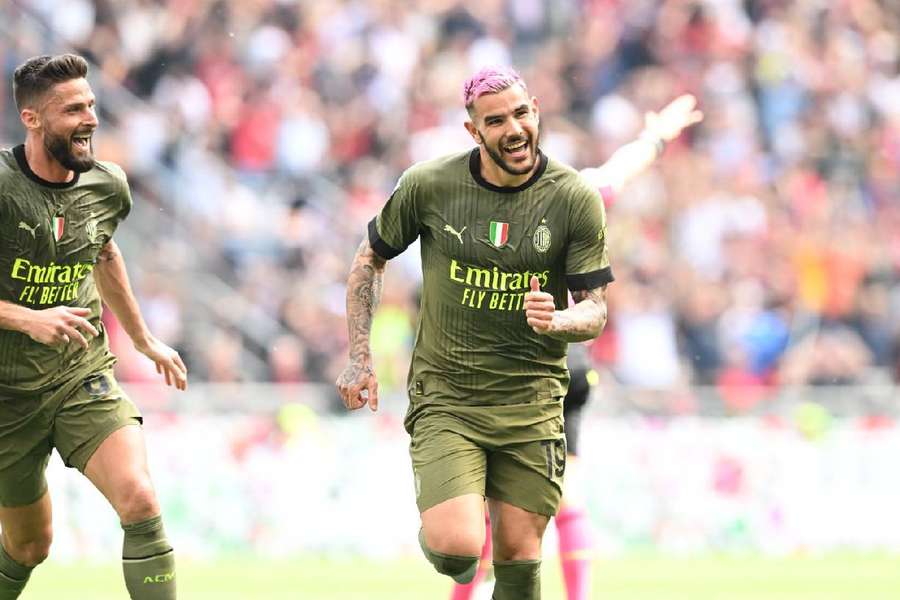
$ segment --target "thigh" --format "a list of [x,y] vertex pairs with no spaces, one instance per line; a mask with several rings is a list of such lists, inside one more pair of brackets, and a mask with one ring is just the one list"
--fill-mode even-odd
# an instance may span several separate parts
[[549,520],[548,516],[530,511],[509,503],[494,499],[489,499],[488,504],[490,509],[492,533],[494,545],[494,559],[500,561],[523,560],[532,560],[540,558],[541,552],[541,541]]
[[410,451],[412,462],[417,505],[421,514],[450,499],[469,494],[483,497],[485,493],[486,459],[484,449],[461,433],[461,426],[451,415],[435,414],[419,417],[411,434]]
[[52,415],[54,411],[52,394],[36,394],[12,396],[0,395],[0,507],[18,507],[30,505],[42,497],[47,488],[45,472],[52,449]]
[[108,370],[88,378],[68,397],[62,402],[55,418],[53,437],[53,443],[66,465],[84,472],[89,460],[104,441],[114,432],[123,427],[142,424],[142,419],[137,408],[125,394],[113,376],[112,371]]
[[560,435],[553,438],[503,446],[491,451],[488,456],[488,474],[485,494],[490,499],[501,501],[533,513],[549,516],[555,515],[559,507],[566,464],[566,451],[565,438]]
[[465,494],[444,501],[422,512],[421,519],[426,543],[431,550],[456,555],[479,555],[484,542],[485,536],[484,497],[479,494]]

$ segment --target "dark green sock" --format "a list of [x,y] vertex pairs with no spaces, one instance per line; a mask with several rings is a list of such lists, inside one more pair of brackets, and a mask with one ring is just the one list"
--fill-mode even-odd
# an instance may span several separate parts
[[494,572],[496,580],[492,600],[540,600],[541,596],[540,581],[540,560],[521,560],[517,561],[494,561]]
[[4,547],[0,543],[0,600],[14,600],[18,598],[27,583],[33,568],[21,564],[17,562],[9,556]]
[[123,569],[126,586],[132,600],[176,600],[175,564],[173,550],[167,541],[160,516],[143,521],[123,526],[124,533],[123,556]]
[[456,582],[462,584],[466,584],[472,581],[476,573],[480,558],[479,556],[458,556],[445,554],[431,550],[425,542],[424,531],[420,529],[418,539],[422,550],[426,557],[432,564],[439,573],[450,576]]

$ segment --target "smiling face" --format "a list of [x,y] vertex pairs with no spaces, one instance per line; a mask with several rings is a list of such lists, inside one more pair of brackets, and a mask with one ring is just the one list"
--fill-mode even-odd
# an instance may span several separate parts
[[[539,116],[536,98],[529,96],[522,85],[515,84],[499,92],[483,94],[474,101],[470,110],[471,120],[464,125],[482,150],[482,168],[486,179],[496,184],[506,186],[522,184],[532,174],[538,163],[537,156],[539,137]],[[486,154],[490,161],[484,160]]]
[[55,84],[21,111],[22,120],[33,139],[42,146],[50,158],[67,171],[85,172],[93,168],[95,161],[91,140],[98,123],[95,110],[95,97],[86,79],[82,78],[75,78]]
[[51,89],[39,110],[41,131],[43,135],[43,144],[48,153],[66,169],[78,172],[85,172],[93,168],[95,160],[93,153],[91,138],[98,125],[95,109],[95,98],[87,81],[82,78],[55,84]]

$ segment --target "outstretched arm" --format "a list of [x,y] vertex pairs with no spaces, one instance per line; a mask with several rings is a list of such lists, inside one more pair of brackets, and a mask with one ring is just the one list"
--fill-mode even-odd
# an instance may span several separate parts
[[527,322],[536,333],[548,336],[571,343],[581,342],[596,338],[604,329],[607,319],[606,285],[594,289],[571,292],[576,304],[564,310],[556,310],[552,294],[540,291],[537,278],[532,276],[531,291],[526,293],[524,301]]
[[364,239],[354,257],[348,279],[346,301],[350,348],[350,362],[337,379],[336,384],[345,406],[352,411],[368,404],[372,411],[377,410],[378,403],[377,390],[377,381],[372,364],[370,344],[370,337],[373,315],[381,298],[383,278],[386,261],[371,248],[368,239]]
[[600,167],[583,169],[581,173],[595,188],[612,187],[614,192],[618,192],[630,181],[649,167],[659,156],[667,143],[677,138],[684,129],[703,120],[703,113],[696,109],[697,100],[693,95],[685,94],[674,100],[658,112],[648,112],[645,117],[645,127],[637,139],[621,147]]
[[123,257],[116,243],[111,240],[103,247],[98,257],[97,263],[93,271],[94,279],[104,303],[111,309],[139,352],[151,359],[156,365],[157,372],[164,375],[167,385],[175,385],[177,389],[185,390],[187,383],[187,369],[177,352],[153,336],[144,321],[130,285]]

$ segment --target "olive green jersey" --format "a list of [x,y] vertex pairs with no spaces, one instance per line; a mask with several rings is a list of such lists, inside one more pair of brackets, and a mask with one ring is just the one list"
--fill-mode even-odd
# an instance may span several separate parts
[[0,300],[18,304],[37,310],[63,305],[90,308],[89,320],[102,334],[92,340],[87,351],[76,344],[54,347],[35,342],[23,333],[0,329],[0,391],[21,392],[44,390],[71,378],[100,370],[114,362],[100,323],[101,302],[91,274],[99,253],[131,208],[131,197],[123,170],[111,163],[98,161],[91,171],[75,175],[73,181],[64,183],[47,182],[32,172],[26,161],[24,145],[10,150],[0,150]]
[[568,291],[598,288],[612,280],[605,242],[605,216],[599,194],[572,169],[539,153],[539,165],[531,179],[517,187],[497,187],[482,179],[479,150],[470,151],[414,165],[404,173],[380,214],[369,225],[369,242],[375,253],[389,260],[420,238],[423,278],[418,326],[409,379],[409,392],[412,402],[485,405],[524,403],[564,396],[567,384],[566,343],[534,332],[526,323],[523,300],[533,274],[543,290],[553,294],[558,308],[568,307]]

